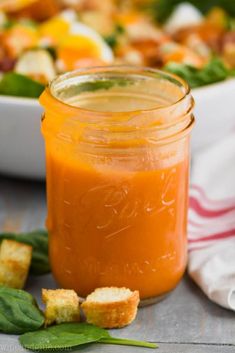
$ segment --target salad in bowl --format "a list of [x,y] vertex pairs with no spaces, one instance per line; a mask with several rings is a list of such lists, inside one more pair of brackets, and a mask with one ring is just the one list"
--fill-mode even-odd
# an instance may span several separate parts
[[47,83],[58,74],[83,67],[122,64],[147,66],[162,69],[176,74],[187,80],[192,89],[196,102],[197,125],[195,129],[192,143],[194,152],[216,140],[235,125],[235,39],[235,4],[229,0],[216,0],[209,2],[192,0],[185,2],[178,0],[57,0],[1,0],[0,5],[0,107],[2,114],[0,130],[0,157],[1,161],[0,172],[40,178],[44,176],[44,162],[43,143],[40,133],[40,121],[41,109],[37,100]]
[[86,66],[96,66],[110,64],[126,64],[141,65],[160,68],[176,73],[186,79],[193,88],[224,80],[234,74],[235,64],[235,22],[231,16],[235,11],[235,5],[231,14],[225,11],[230,8],[212,7],[205,15],[200,11],[202,7],[197,8],[189,3],[181,3],[177,6],[172,6],[173,13],[169,12],[169,18],[164,11],[164,5],[170,11],[170,5],[178,2],[160,0],[146,1],[121,1],[109,0],[63,1],[47,0],[43,7],[38,0],[10,1],[0,3],[0,49],[0,69],[1,73],[0,90],[0,95],[8,95],[37,98],[46,83],[59,73],[77,69]]

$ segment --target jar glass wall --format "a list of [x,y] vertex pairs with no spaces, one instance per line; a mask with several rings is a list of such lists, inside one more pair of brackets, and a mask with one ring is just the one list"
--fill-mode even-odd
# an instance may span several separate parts
[[171,291],[177,285],[185,270],[187,259],[187,217],[188,195],[189,151],[190,133],[194,119],[192,114],[193,102],[188,86],[180,78],[156,70],[128,67],[104,67],[81,70],[63,75],[55,79],[39,99],[46,110],[42,123],[42,131],[46,142],[47,188],[49,244],[50,259],[53,273],[59,284],[64,288],[74,288],[80,296],[85,296],[98,287],[111,286],[126,287],[139,290],[142,301],[151,302]]

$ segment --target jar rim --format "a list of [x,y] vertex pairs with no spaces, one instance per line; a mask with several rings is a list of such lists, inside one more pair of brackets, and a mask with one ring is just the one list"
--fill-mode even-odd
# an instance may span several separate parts
[[[59,106],[68,109],[72,113],[83,113],[96,116],[101,115],[104,117],[111,116],[115,116],[126,113],[128,114],[147,113],[151,113],[159,111],[164,111],[165,109],[172,108],[185,100],[185,98],[189,96],[191,91],[189,86],[187,82],[183,79],[175,74],[169,73],[165,71],[148,67],[142,67],[126,65],[113,65],[109,66],[99,66],[84,68],[82,68],[65,73],[55,77],[47,86],[45,91],[49,98],[53,98]],[[82,107],[71,105],[63,100],[58,98],[53,92],[55,85],[70,79],[80,77],[87,75],[91,75],[97,73],[101,74],[110,72],[111,73],[122,73],[126,71],[129,74],[139,74],[147,77],[148,75],[153,78],[157,75],[156,77],[166,79],[164,80],[177,84],[182,93],[182,96],[174,101],[160,106],[156,102],[156,107],[150,108],[141,109],[125,111],[103,111],[93,110]],[[193,108],[193,102],[192,105]]]

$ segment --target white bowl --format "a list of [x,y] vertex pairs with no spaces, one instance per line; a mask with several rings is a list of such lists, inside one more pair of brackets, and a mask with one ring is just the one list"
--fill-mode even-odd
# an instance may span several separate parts
[[0,96],[0,173],[2,173],[14,176],[27,177],[38,179],[44,178],[45,174],[44,151],[44,144],[40,129],[40,124],[42,112],[43,111],[36,99],[30,99],[14,97]]
[[[16,176],[38,179],[43,179],[45,175],[44,150],[44,145],[40,130],[40,122],[42,113],[42,109],[36,99],[30,99],[0,96],[0,173]],[[230,130],[235,128],[235,79],[234,79],[196,89],[192,92],[196,102],[195,114],[196,120],[196,124],[192,136],[192,153],[194,154],[208,145],[217,141],[225,136]]]

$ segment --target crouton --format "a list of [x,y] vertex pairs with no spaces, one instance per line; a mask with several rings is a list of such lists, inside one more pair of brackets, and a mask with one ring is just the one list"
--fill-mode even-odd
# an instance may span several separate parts
[[18,289],[22,289],[24,287],[28,274],[32,256],[32,246],[25,244],[12,240],[6,239],[2,241],[0,248],[0,284],[9,287]]
[[42,289],[42,300],[46,306],[45,313],[45,324],[46,326],[50,325],[54,323],[75,322],[79,322],[80,318],[79,298],[74,290],[70,290],[60,289],[52,290]]
[[82,303],[82,308],[87,318],[87,322],[98,326],[104,328],[120,328],[130,324],[135,318],[137,313],[137,309],[139,302],[139,292],[137,291],[132,292],[131,290],[126,288],[107,287],[97,289],[87,297],[85,302]]

